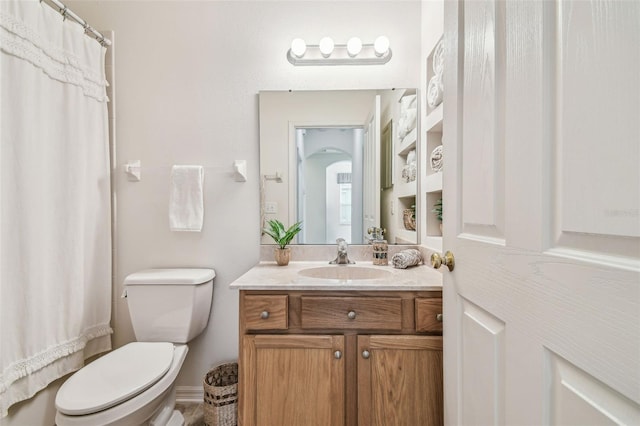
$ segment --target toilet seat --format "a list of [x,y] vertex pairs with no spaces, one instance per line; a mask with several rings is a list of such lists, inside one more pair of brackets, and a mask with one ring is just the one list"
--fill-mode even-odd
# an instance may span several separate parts
[[55,404],[58,411],[63,414],[77,416],[95,413],[117,405],[136,396],[158,382],[167,372],[172,364],[174,353],[174,344],[167,342],[133,342],[111,352],[87,365],[72,375],[61,387],[56,396]]

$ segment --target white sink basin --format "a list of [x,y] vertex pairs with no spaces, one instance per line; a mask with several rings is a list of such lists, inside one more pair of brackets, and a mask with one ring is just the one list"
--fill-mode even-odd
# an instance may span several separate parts
[[370,280],[383,279],[390,276],[391,272],[386,270],[367,267],[340,265],[335,266],[327,266],[304,269],[298,272],[298,274],[304,277],[328,280],[351,281],[349,280]]

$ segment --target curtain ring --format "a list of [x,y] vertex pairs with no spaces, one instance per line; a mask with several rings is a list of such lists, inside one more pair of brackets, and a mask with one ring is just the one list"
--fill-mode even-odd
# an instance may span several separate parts
[[66,20],[67,8],[66,4],[63,9],[60,10],[61,15],[62,13],[63,21]]

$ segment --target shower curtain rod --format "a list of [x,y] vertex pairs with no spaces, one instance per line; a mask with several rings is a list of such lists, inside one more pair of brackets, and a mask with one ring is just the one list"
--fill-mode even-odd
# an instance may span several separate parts
[[[64,4],[58,0],[45,0],[47,1],[40,0],[40,3],[45,3],[51,7],[55,10],[57,8],[59,13],[63,16],[63,19],[70,18],[84,27],[85,33],[86,35],[94,37],[101,45],[105,46],[109,46],[113,43],[99,32],[90,26],[89,27],[88,23],[81,18]],[[46,2],[51,2],[55,7],[51,6]]]

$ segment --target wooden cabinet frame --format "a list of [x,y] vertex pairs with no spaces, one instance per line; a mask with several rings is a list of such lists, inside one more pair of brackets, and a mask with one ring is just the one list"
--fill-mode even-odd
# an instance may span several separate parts
[[[441,291],[274,291],[241,290],[240,300],[239,425],[257,426],[258,410],[268,409],[281,414],[298,426],[327,424],[333,426],[346,425],[350,426],[383,424],[411,424],[416,420],[425,425],[442,425],[442,349],[441,322],[436,317],[441,301]],[[320,372],[319,376],[311,375],[314,381],[326,376],[328,382],[319,387],[318,406],[307,407],[308,412],[330,417],[322,419],[292,411],[285,398],[266,401],[259,387],[260,380],[275,381],[281,376],[283,383],[274,384],[275,393],[293,392],[288,401],[306,401],[305,389],[290,376],[309,370],[293,368],[280,374],[274,368],[283,368],[283,364],[294,360],[314,365],[313,372]],[[419,368],[421,372],[413,372],[425,380],[402,380],[402,368]],[[388,380],[400,380],[402,388],[395,392],[380,392]],[[387,373],[375,363],[384,357],[386,363],[397,362],[399,366],[393,375],[394,367],[389,365]],[[410,408],[417,405],[429,408],[429,417]],[[296,349],[317,351],[318,355],[310,353],[297,353]],[[366,348],[372,355],[365,360],[361,354]],[[313,387],[306,377],[299,382]],[[282,426],[265,424],[264,419],[258,426]],[[412,394],[416,400],[407,400]],[[355,318],[348,316],[353,310]],[[392,421],[384,416],[394,416]]]

